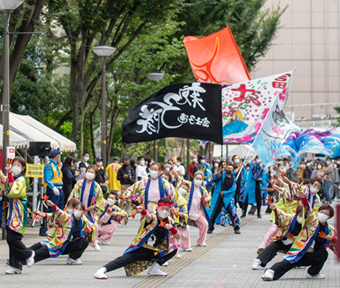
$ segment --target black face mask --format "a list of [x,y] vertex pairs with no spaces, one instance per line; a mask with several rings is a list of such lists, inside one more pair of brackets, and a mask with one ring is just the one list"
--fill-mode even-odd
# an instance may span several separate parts
[[232,173],[233,172],[229,169],[227,169],[226,172],[227,175],[231,175]]

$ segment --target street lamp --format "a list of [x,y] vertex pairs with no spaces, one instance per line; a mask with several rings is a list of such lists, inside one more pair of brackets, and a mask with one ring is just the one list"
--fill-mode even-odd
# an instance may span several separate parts
[[105,76],[106,70],[106,63],[107,57],[110,57],[116,50],[116,48],[108,46],[99,46],[92,48],[93,52],[99,57],[103,59],[102,62],[102,85],[101,90],[102,106],[101,133],[101,151],[103,162],[103,167],[106,167],[107,161],[107,148],[106,144],[107,138],[107,132],[106,99],[106,95],[105,91],[106,85],[106,80]]
[[4,29],[4,46],[3,50],[4,56],[4,71],[3,76],[4,74],[3,85],[3,104],[2,106],[3,118],[3,170],[6,166],[7,154],[7,148],[9,145],[10,132],[9,131],[9,114],[10,110],[9,103],[9,97],[10,93],[9,89],[10,83],[9,78],[10,74],[9,63],[9,21],[11,12],[21,5],[25,0],[0,0],[0,10],[2,14]]
[[[149,73],[145,76],[151,81],[158,81],[163,79],[164,75],[165,74],[159,73]],[[153,158],[156,163],[157,161],[158,151],[157,140],[154,140],[153,143],[154,147],[153,152]]]

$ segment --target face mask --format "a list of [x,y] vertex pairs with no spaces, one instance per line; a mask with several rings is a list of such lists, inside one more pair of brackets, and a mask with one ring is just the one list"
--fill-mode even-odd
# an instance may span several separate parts
[[311,187],[310,190],[312,194],[316,194],[319,190],[317,188],[313,187]]
[[340,161],[337,161],[337,164],[340,164]]
[[305,165],[301,165],[301,168],[304,169],[305,167]]
[[215,163],[214,166],[216,168],[218,168],[219,164],[217,163]]
[[95,174],[88,172],[86,173],[85,174],[86,179],[90,181],[94,179],[95,178]]
[[246,171],[249,171],[249,167],[248,168],[247,166]]
[[337,168],[337,165],[334,164],[333,166],[335,167],[333,168]]
[[229,169],[227,169],[226,172],[227,175],[231,175],[232,173],[233,172]]
[[317,168],[320,169],[323,167],[320,165],[318,165]]
[[186,195],[187,193],[187,191],[183,188],[179,188],[178,192],[182,195]]
[[168,168],[167,166],[165,169],[166,172],[169,172],[170,170],[169,166]]
[[141,166],[144,166],[145,162],[144,160],[141,160],[140,163]]
[[329,216],[323,213],[318,212],[320,213],[318,213],[318,218],[321,223],[324,223],[328,220]]
[[298,217],[297,215],[297,221],[300,225],[302,222],[302,217]]
[[329,165],[332,163],[328,161],[326,162],[328,166]]
[[112,206],[115,202],[115,200],[110,198],[108,198],[107,201],[110,206]]
[[76,218],[80,218],[82,216],[82,212],[77,210],[74,210],[74,213],[73,213]]
[[201,186],[203,181],[199,180],[194,180],[194,185],[197,186]]
[[169,216],[169,212],[165,211],[159,211],[158,213],[159,217],[161,217],[163,219],[167,218]]
[[80,168],[80,172],[83,173],[86,171],[86,168]]
[[157,172],[159,171],[150,170],[150,176],[152,179],[156,179],[157,178],[159,173]]
[[206,162],[205,158],[204,160],[203,158],[201,161],[201,164],[205,164]]
[[102,162],[97,162],[97,166],[101,167],[102,166]]
[[17,166],[13,166],[11,169],[12,174],[15,176],[19,175],[21,172],[21,168]]
[[310,167],[310,163],[307,163],[307,167]]
[[181,165],[181,162],[178,162],[176,163],[178,167],[179,166]]
[[239,159],[235,159],[234,162],[235,164],[239,164],[240,162],[240,160]]
[[67,211],[69,214],[73,214],[74,210],[71,208],[67,208]]
[[197,162],[197,158],[193,158],[193,162]]
[[84,157],[84,160],[86,163],[89,159],[89,157]]

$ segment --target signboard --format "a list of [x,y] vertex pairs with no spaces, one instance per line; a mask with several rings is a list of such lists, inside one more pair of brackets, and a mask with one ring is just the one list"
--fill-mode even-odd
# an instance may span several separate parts
[[12,159],[16,158],[15,157],[15,147],[7,146],[7,158]]
[[28,177],[32,177],[43,178],[44,176],[44,165],[40,164],[27,164],[26,169],[26,176]]

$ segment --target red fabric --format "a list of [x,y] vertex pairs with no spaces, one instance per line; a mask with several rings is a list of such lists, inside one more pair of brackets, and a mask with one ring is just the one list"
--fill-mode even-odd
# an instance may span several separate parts
[[173,235],[177,234],[178,232],[178,230],[174,227],[173,226],[170,230]]
[[303,198],[302,201],[303,206],[307,207],[308,205],[308,201],[307,197],[305,198]]
[[8,175],[8,182],[10,183],[14,182],[14,178],[11,172],[9,172]]
[[57,210],[57,206],[54,204],[52,207],[52,208],[55,212]]
[[191,162],[190,164],[189,162],[189,174],[192,179],[193,177],[195,165],[195,162]]
[[192,36],[188,36],[184,38],[183,42],[188,55],[190,64],[195,77],[198,82],[203,82],[214,83],[224,85],[230,85],[248,81],[250,77],[244,61],[229,27],[227,27],[215,33],[199,39]]
[[160,202],[158,203],[158,207],[165,206],[171,208],[172,206],[170,203]]
[[337,238],[334,236],[332,236],[332,242],[335,244],[337,244]]
[[144,217],[147,213],[147,211],[144,207],[141,213]]

